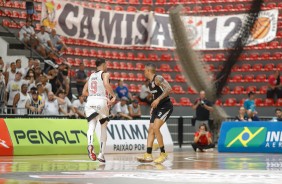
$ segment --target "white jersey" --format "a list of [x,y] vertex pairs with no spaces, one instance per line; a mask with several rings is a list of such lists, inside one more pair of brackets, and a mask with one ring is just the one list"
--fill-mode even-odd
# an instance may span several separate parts
[[59,115],[59,105],[57,100],[52,101],[46,100],[44,108],[44,114],[47,115]]
[[106,90],[103,81],[102,77],[103,71],[98,71],[96,72],[91,74],[91,75],[88,81],[88,92],[89,94],[88,99],[89,101],[92,97],[97,98],[102,98],[107,99]]
[[30,98],[28,94],[24,95],[21,91],[20,94],[19,92],[20,96],[17,106],[17,114],[19,115],[23,115],[27,114],[27,109],[25,107],[27,101],[31,99]]
[[6,92],[9,93],[9,98],[7,104],[7,105],[11,106],[13,105],[13,101],[16,94],[20,92],[22,83],[21,79],[20,81],[18,81],[12,80],[14,81],[9,81],[6,88]]

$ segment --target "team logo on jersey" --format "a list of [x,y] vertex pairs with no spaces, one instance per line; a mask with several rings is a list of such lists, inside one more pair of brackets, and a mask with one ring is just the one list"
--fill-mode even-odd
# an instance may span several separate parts
[[152,88],[156,87],[155,86],[155,83],[153,81],[151,84]]
[[258,147],[262,145],[264,143],[267,132],[267,131],[266,127],[235,127],[237,128],[232,128],[227,132],[226,136],[225,145],[227,148],[234,147]]
[[5,140],[0,139],[0,145],[6,148],[9,148],[9,146],[7,145]]

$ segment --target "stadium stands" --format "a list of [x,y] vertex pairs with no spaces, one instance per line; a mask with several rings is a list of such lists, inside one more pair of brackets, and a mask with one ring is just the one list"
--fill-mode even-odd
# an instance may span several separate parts
[[[108,60],[108,64],[114,84],[120,78],[130,81],[129,88],[134,94],[141,90],[137,88],[145,79],[143,74],[143,70],[146,63],[153,62],[158,66],[158,70],[166,79],[172,83],[174,93],[172,95],[177,105],[189,106],[192,104],[188,100],[193,101],[196,97],[195,91],[190,87],[187,86],[185,77],[180,74],[181,69],[177,62],[178,58],[175,54],[173,49],[165,49],[134,47],[113,47],[97,44],[82,40],[78,40],[71,38],[62,38],[69,46],[64,56],[73,67],[74,72],[82,61],[88,73],[94,69],[95,65],[93,62],[96,57],[104,57]],[[223,105],[231,106],[236,105],[242,98],[239,94],[245,94],[250,91],[256,92],[258,97],[263,100],[258,104],[263,104],[268,106],[281,104],[281,99],[276,102],[272,102],[268,99],[264,100],[266,96],[267,80],[273,69],[277,69],[282,71],[282,65],[281,60],[282,52],[278,49],[282,49],[282,16],[280,15],[278,22],[277,38],[267,43],[246,47],[245,51],[240,57],[241,63],[236,64],[232,71],[229,85],[223,90]],[[138,11],[149,11],[153,10],[158,13],[165,13],[173,6],[179,4],[183,4],[190,15],[209,15],[211,11],[213,15],[218,15],[243,13],[250,8],[250,4],[251,0],[235,1],[237,0],[222,0],[220,4],[214,0],[134,0],[118,0],[96,1],[87,0],[89,1],[75,1],[83,5],[98,8],[102,8],[110,10],[135,12]],[[25,6],[24,2],[11,0],[1,8],[6,9],[0,15],[2,21],[2,25],[10,29],[16,33],[24,23],[26,17]],[[222,68],[222,66],[227,57],[227,50],[211,50],[207,51],[203,51],[203,60],[209,63],[209,70],[215,72]],[[282,3],[274,0],[267,0],[263,6],[264,10],[278,8],[281,14],[282,8]],[[42,9],[41,0],[35,0],[37,14],[35,17],[35,24],[37,31],[40,26],[40,13]],[[7,18],[8,15],[13,18],[21,24],[19,26]],[[72,76],[73,86],[74,87],[74,76]]]

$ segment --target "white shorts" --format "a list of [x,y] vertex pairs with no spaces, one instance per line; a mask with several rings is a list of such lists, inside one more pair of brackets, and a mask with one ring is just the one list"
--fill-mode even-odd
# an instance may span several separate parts
[[95,112],[99,113],[99,117],[98,115],[96,119],[98,119],[98,120],[104,117],[109,115],[109,109],[107,104],[107,100],[103,98],[97,98],[93,97],[89,99],[88,97],[87,102],[85,106],[85,111],[86,117],[88,117]]

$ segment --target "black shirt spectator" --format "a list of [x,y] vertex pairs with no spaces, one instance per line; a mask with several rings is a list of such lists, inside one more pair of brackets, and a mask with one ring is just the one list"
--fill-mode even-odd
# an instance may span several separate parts
[[210,111],[212,111],[213,110],[212,105],[212,103],[205,98],[205,91],[201,91],[200,94],[200,98],[196,99],[192,108],[195,110],[196,110],[196,120],[195,125],[196,131],[200,124],[204,124],[203,123],[207,125],[207,127],[209,127],[209,123],[208,125],[210,115]]
[[204,121],[209,120],[210,115],[210,111],[204,107],[205,106],[201,104],[204,104],[210,107],[212,106],[212,103],[206,99],[197,99],[196,102],[194,104],[198,103],[197,101],[200,101],[200,105],[196,108],[196,120]]

